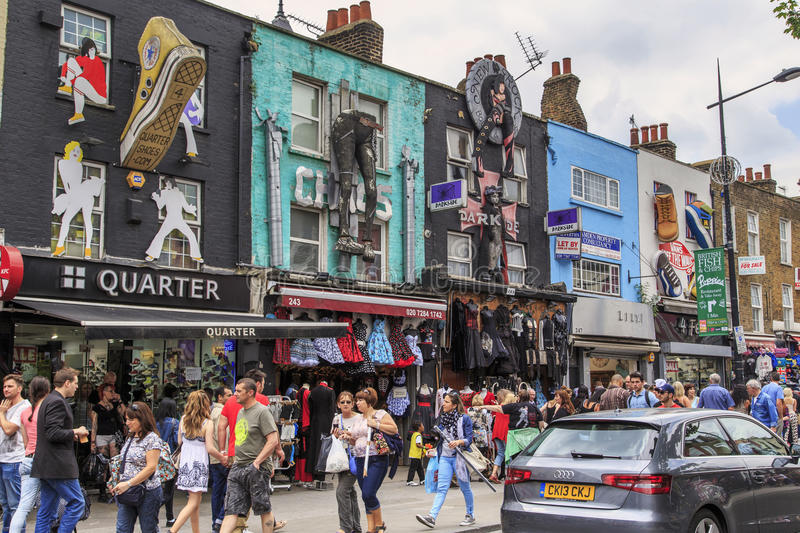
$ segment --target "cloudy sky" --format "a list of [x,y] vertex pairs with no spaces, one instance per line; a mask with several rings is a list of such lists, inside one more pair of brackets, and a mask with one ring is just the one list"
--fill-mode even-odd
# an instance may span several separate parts
[[[454,86],[464,77],[466,60],[489,53],[506,55],[509,71],[517,77],[528,69],[514,33],[533,37],[540,49],[549,51],[542,65],[519,80],[525,111],[539,116],[542,84],[550,75],[552,61],[571,56],[574,73],[581,79],[578,97],[588,121],[589,131],[628,145],[631,114],[639,126],[669,122],[669,137],[678,145],[677,158],[687,163],[719,157],[720,149],[718,113],[705,107],[717,98],[716,59],[720,61],[725,97],[767,81],[784,68],[800,65],[800,42],[783,33],[784,23],[774,18],[769,0],[674,0],[669,2],[613,0],[571,0],[567,2],[532,0],[506,0],[502,3],[471,0],[372,0],[372,17],[385,28],[384,63]],[[773,83],[724,106],[728,153],[758,172],[764,163],[771,163],[773,176],[790,196],[800,195],[800,79],[782,84]],[[348,6],[353,1],[317,0],[285,0],[285,11],[324,27],[328,10]],[[275,15],[278,0],[211,0],[219,5],[269,22]],[[292,23],[296,32],[303,30],[300,24]]]

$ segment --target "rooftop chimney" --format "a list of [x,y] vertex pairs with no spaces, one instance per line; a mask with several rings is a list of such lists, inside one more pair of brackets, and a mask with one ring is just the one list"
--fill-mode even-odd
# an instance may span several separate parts
[[764,170],[764,180],[768,180],[772,179],[771,174],[771,164],[764,164],[763,168]]
[[639,132],[638,128],[631,128],[630,131],[630,147],[634,147],[639,145]]
[[494,56],[494,60],[500,64],[505,68],[506,68],[506,66],[505,55],[500,54]]
[[562,75],[560,66],[558,62],[553,62],[552,77],[544,82],[544,89],[541,102],[541,118],[554,120],[587,132],[587,122],[581,107],[577,100],[577,94],[580,82],[579,78],[571,72],[571,58],[563,58],[564,70]]
[[647,126],[643,126],[645,127],[641,127],[641,140],[642,144],[646,144],[650,142],[649,139],[649,130]]
[[326,32],[336,29],[338,26],[337,17],[338,19],[338,13],[336,9],[328,10],[327,22],[326,27]]
[[753,180],[753,168],[751,167],[747,167],[746,170],[746,181],[748,182],[752,182]]
[[765,164],[763,168],[763,172],[755,172],[755,178],[750,184],[764,190],[773,193],[777,193],[777,182],[771,177],[771,164]]
[[469,73],[474,65],[476,63],[475,62],[471,60],[466,62],[466,70],[465,79],[469,74]]
[[331,11],[328,11],[328,22],[326,26],[326,32],[318,37],[319,41],[368,60],[378,63],[382,62],[382,57],[384,34],[383,28],[376,22],[372,20],[371,5],[368,0],[364,0],[357,4],[351,5],[349,9],[345,8],[337,9],[334,23]]
[[651,125],[649,126],[650,136],[650,142],[654,142],[658,140],[658,126],[656,125]]
[[[642,136],[642,142],[637,148],[645,149],[651,152],[655,153],[672,160],[676,160],[676,144],[668,139],[668,123],[661,123],[656,125],[645,126],[641,128]],[[660,131],[660,139],[659,136],[659,129]]]

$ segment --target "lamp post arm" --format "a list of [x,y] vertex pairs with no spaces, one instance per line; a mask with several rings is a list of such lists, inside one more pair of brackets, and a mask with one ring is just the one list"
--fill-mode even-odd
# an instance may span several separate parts
[[706,109],[711,109],[721,104],[729,101],[739,97],[750,92],[754,91],[758,89],[774,82],[775,80],[773,79],[739,93],[726,98],[722,100],[708,105]]

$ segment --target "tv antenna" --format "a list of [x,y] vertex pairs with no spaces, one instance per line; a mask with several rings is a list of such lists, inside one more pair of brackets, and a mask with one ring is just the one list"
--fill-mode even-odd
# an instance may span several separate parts
[[637,126],[633,113],[629,118],[628,120],[631,127],[632,128],[637,128],[638,130],[638,124]]
[[292,14],[287,14],[286,17],[293,20],[298,22],[303,25],[305,25],[308,31],[318,37],[320,35],[324,34],[325,30],[321,27],[313,23],[307,21],[299,17]]
[[515,32],[515,35],[523,52],[526,61],[530,66],[527,70],[517,77],[516,76],[515,81],[519,79],[526,74],[532,71],[537,67],[542,64],[542,59],[547,55],[548,51],[539,51],[537,48],[535,42],[530,35],[524,39],[520,36],[519,32]]

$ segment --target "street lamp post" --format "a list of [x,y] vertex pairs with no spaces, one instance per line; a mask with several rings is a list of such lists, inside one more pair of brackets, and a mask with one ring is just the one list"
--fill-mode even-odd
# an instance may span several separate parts
[[707,110],[719,106],[719,112],[721,151],[721,157],[713,163],[710,171],[712,179],[723,186],[724,206],[724,215],[726,222],[725,240],[730,284],[732,325],[729,332],[733,358],[734,383],[744,383],[744,361],[742,355],[738,353],[733,330],[740,325],[740,318],[738,302],[738,290],[734,252],[733,233],[733,227],[731,216],[730,186],[740,173],[741,168],[737,160],[727,155],[723,107],[724,103],[774,82],[782,83],[800,77],[800,67],[785,69],[768,81],[749,89],[723,99],[722,94],[719,60],[717,60],[718,90],[718,101],[707,106]]

